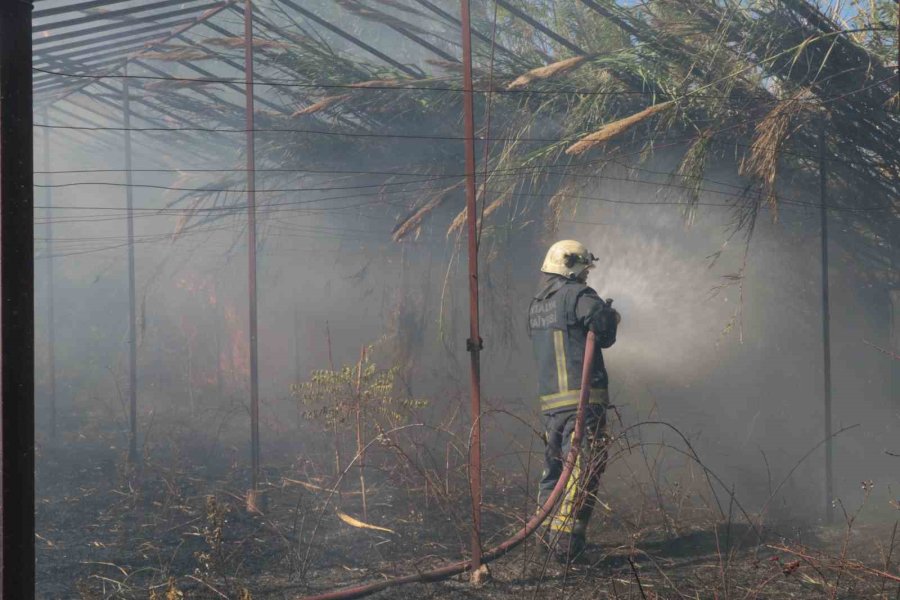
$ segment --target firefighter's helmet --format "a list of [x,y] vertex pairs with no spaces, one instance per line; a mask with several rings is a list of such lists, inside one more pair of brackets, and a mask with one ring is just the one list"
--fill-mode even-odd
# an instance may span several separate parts
[[578,277],[584,274],[588,269],[593,268],[594,262],[598,259],[581,243],[574,240],[562,240],[553,244],[549,249],[540,270],[545,273],[561,275],[568,278]]

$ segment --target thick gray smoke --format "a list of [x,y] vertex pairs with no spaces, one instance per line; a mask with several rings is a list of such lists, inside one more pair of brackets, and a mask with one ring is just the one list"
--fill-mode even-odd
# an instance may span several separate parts
[[[690,227],[676,205],[630,205],[672,200],[653,185],[606,179],[582,193],[614,202],[583,201],[565,213],[558,231],[549,233],[536,223],[505,241],[486,241],[482,253],[482,315],[486,348],[483,357],[486,406],[510,411],[536,424],[533,360],[523,320],[544,251],[554,239],[573,237],[584,241],[601,260],[589,280],[604,297],[612,297],[624,317],[617,345],[607,353],[614,400],[627,424],[648,418],[671,422],[689,436],[705,461],[749,502],[765,502],[771,480],[776,484],[823,435],[818,217],[815,208],[786,209],[774,225],[769,212],[761,212],[744,269],[744,234],[730,237],[731,209],[701,205]],[[413,241],[400,245],[389,242],[391,216],[377,209],[317,214],[287,211],[262,215],[260,258],[260,362],[264,418],[275,424],[290,408],[289,385],[330,364],[325,324],[332,340],[331,358],[337,366],[354,362],[361,346],[390,337],[400,354],[385,351],[380,360],[406,359],[410,393],[431,399],[437,416],[465,410],[467,390],[465,253],[444,230],[457,208],[448,208]],[[246,251],[241,214],[218,221],[214,232],[167,238],[178,226],[177,215],[138,218],[138,290],[141,309],[140,394],[142,414],[185,407],[197,397],[223,393],[237,432],[242,432],[246,397]],[[73,187],[56,190],[53,204],[108,207],[109,220],[55,223],[55,231],[57,260],[57,358],[61,365],[61,409],[77,421],[92,402],[125,420],[117,398],[123,382],[127,315],[125,272],[121,188]],[[886,347],[889,321],[886,300],[856,279],[851,258],[837,249],[838,233],[831,269],[835,428],[860,424],[836,439],[837,492],[851,504],[858,497],[859,481],[873,479],[883,491],[896,482],[895,450],[897,417],[890,403],[890,360],[867,343]],[[779,499],[790,514],[817,515],[822,503],[823,452],[819,449],[797,471]],[[492,415],[485,426],[497,428],[486,443],[496,455],[529,430]],[[75,153],[53,159],[55,169],[115,164],[114,154],[86,157]],[[165,197],[145,190],[136,196],[139,207],[158,207]],[[171,185],[172,175],[143,174],[138,182]],[[38,352],[44,353],[45,311],[39,306]],[[703,194],[701,203],[722,204],[722,194]],[[65,242],[65,238],[100,238],[92,242]],[[46,405],[40,406],[39,422],[46,421]],[[155,165],[146,156],[136,168]],[[89,178],[117,182],[116,175]],[[642,435],[660,439],[650,427]],[[316,197],[301,193],[288,199]]]
[[[612,297],[624,317],[618,344],[608,352],[614,402],[632,415],[669,421],[691,436],[704,459],[748,501],[759,504],[807,451],[824,439],[821,307],[818,212],[814,207],[783,211],[774,225],[770,211],[762,211],[745,259],[744,234],[729,238],[732,210],[700,206],[696,221],[688,228],[676,207],[608,204],[579,209],[583,220],[604,225],[572,225],[559,233],[583,238],[601,259],[590,281],[602,295]],[[859,424],[835,438],[836,493],[849,507],[860,498],[860,481],[875,480],[885,494],[896,482],[896,463],[884,451],[894,443],[898,423],[889,398],[890,362],[869,344],[887,345],[888,324],[885,300],[860,282],[845,254],[832,250],[831,291],[834,429]],[[776,504],[806,518],[822,513],[824,482],[824,450],[818,450],[801,465]],[[599,192],[617,202],[659,202],[669,198],[663,193],[653,195],[653,186],[608,181]],[[722,195],[706,194],[700,202],[722,203]]]

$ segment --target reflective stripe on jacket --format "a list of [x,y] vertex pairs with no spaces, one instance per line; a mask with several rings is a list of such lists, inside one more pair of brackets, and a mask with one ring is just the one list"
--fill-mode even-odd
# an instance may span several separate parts
[[[542,412],[552,412],[577,406],[579,400],[585,344],[588,328],[576,312],[576,306],[580,298],[602,302],[592,288],[575,280],[556,277],[551,279],[532,301],[529,310],[529,330],[538,367],[539,391]],[[595,353],[595,363],[592,370],[590,404],[608,404],[608,379],[601,350],[598,346]]]

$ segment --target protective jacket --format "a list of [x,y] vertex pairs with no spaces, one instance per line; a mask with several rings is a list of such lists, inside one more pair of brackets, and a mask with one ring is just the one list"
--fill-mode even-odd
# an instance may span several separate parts
[[538,370],[541,412],[549,413],[576,408],[579,400],[586,337],[589,329],[596,333],[598,347],[595,352],[595,361],[591,371],[591,387],[590,404],[608,404],[608,378],[601,349],[611,346],[615,341],[618,315],[593,289],[578,280],[550,274],[542,283],[529,308],[529,333],[532,339]]

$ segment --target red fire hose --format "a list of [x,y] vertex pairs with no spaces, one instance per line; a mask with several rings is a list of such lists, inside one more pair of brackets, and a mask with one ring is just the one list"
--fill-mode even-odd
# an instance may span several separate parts
[[[594,363],[595,339],[593,332],[589,332],[587,337],[581,382],[581,390],[571,447],[565,461],[563,470],[557,483],[550,495],[534,516],[514,535],[498,545],[486,551],[482,556],[482,563],[488,563],[502,556],[517,546],[536,530],[549,515],[562,494],[572,474],[583,436],[584,415],[590,393],[591,367]],[[429,571],[365,584],[337,589],[316,595],[303,597],[298,600],[344,600],[362,597],[392,587],[408,583],[440,581],[470,570],[471,562],[464,560]]]

